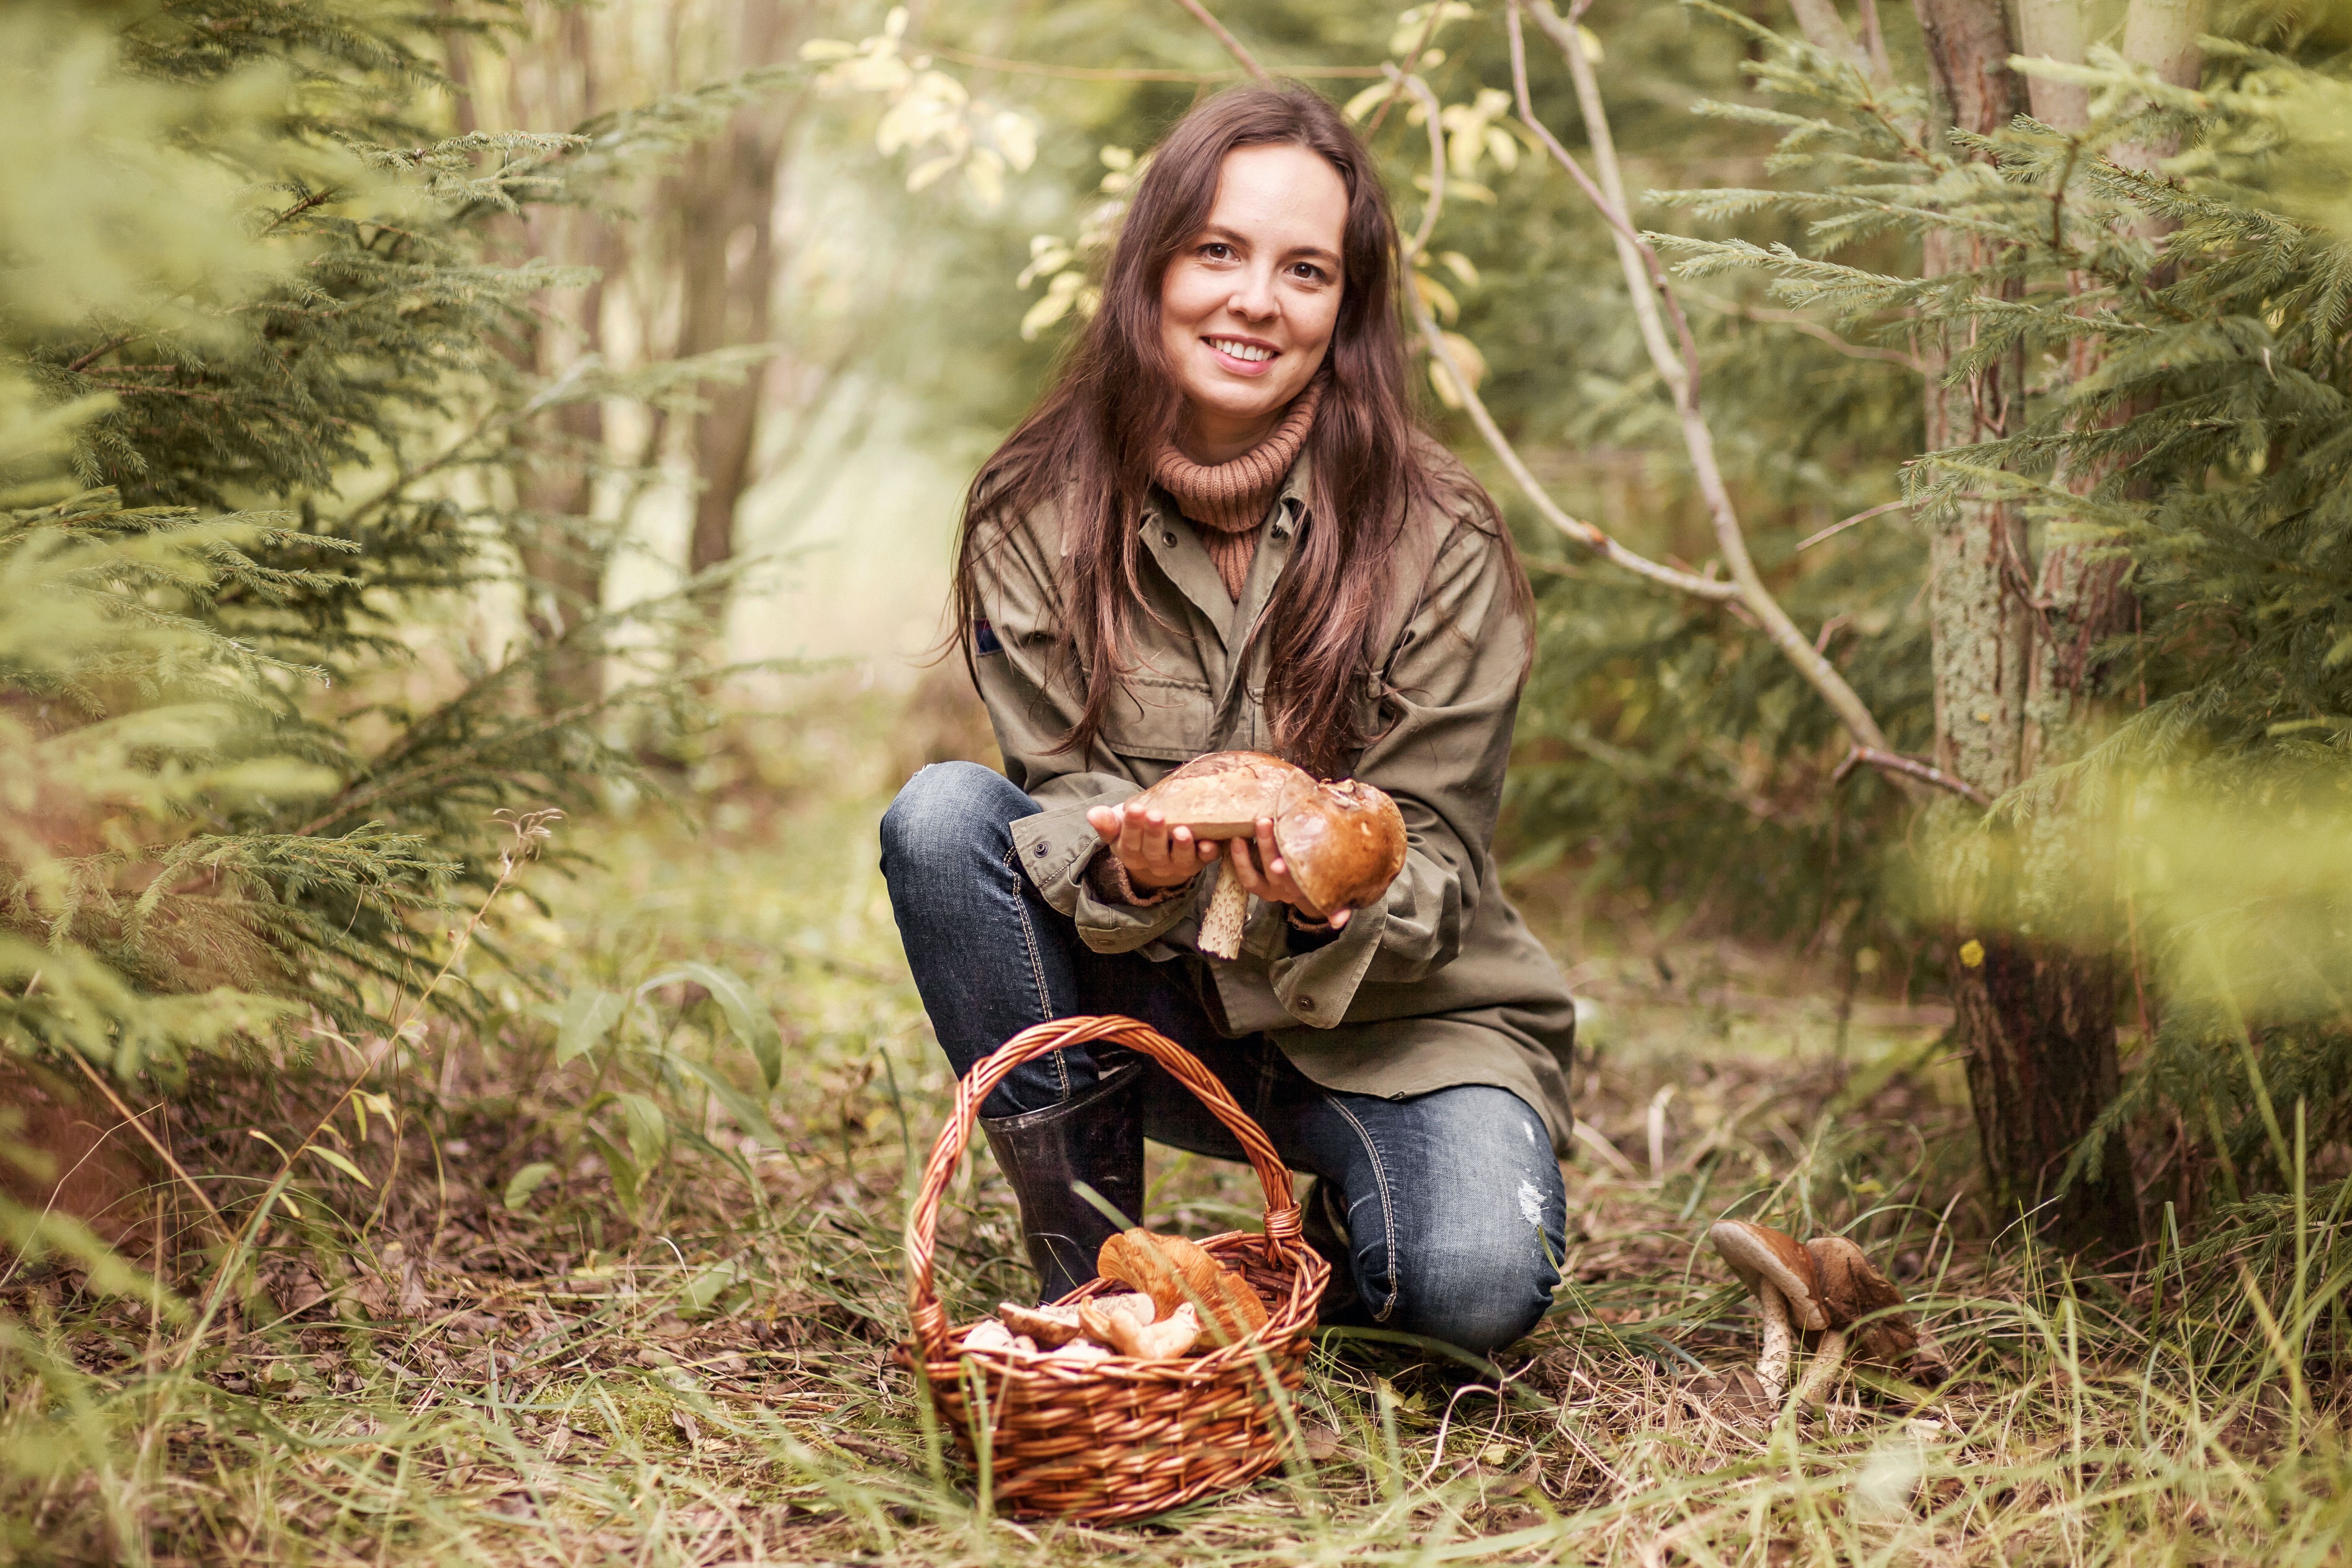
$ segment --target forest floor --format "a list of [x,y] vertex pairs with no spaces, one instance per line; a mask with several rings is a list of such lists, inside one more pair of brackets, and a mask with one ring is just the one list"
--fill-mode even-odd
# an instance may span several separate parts
[[[559,826],[553,846],[595,864],[533,863],[487,928],[509,969],[473,957],[487,1011],[478,1027],[434,1023],[400,1043],[326,1041],[199,1075],[172,1124],[177,1155],[224,1216],[219,1229],[160,1185],[142,1262],[162,1258],[179,1305],[98,1297],[77,1272],[16,1265],[0,1283],[0,1561],[182,1563],[1946,1563],[2341,1561],[2351,1499],[2335,1368],[2285,1349],[2342,1300],[2286,1268],[2299,1216],[2288,1212],[2126,1278],[2084,1277],[1990,1226],[1967,1194],[1974,1134],[1932,1010],[1816,994],[1820,976],[1719,944],[1638,942],[1540,885],[1526,900],[1598,1005],[1576,1087],[1591,1133],[1570,1163],[1568,1281],[1540,1330],[1484,1367],[1402,1346],[1332,1341],[1317,1348],[1297,1407],[1305,1452],[1257,1486],[1138,1526],[1088,1527],[979,1512],[971,1468],[924,1419],[894,1351],[906,1333],[900,1228],[910,1184],[943,1121],[950,1085],[905,973],[875,864],[874,820],[921,743],[878,697],[746,729],[682,781],[694,827],[655,807]],[[1844,1384],[1822,1412],[1727,1419],[1709,1376],[1754,1359],[1755,1317],[1703,1243],[1706,1223],[1734,1210],[1798,1232],[1848,1232],[1921,1303],[1958,1372],[1933,1393],[1883,1379]],[[940,1289],[960,1321],[1027,1289],[1008,1195],[983,1154],[951,1186],[940,1222]],[[1264,1205],[1248,1170],[1153,1150],[1150,1223],[1198,1235],[1256,1224]],[[775,1010],[783,1070],[766,1093],[728,979]],[[278,1191],[286,1150],[324,1121]]]

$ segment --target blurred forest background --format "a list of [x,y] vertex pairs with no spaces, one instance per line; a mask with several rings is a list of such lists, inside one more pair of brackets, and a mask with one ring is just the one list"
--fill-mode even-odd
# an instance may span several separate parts
[[[2346,727],[2352,722],[2351,11],[2288,0],[1858,0],[1223,4],[1229,48],[1186,0],[933,0],[900,7],[774,0],[0,0],[0,1556],[24,1562],[989,1560],[1561,1556],[1624,1562],[2333,1560],[2343,1553],[2352,1095]],[[1570,1280],[1539,1333],[1495,1363],[1407,1346],[1318,1352],[1302,1453],[1280,1480],[1149,1533],[991,1523],[897,1371],[902,1205],[947,1094],[872,867],[879,808],[922,762],[993,754],[939,619],[961,487],[1049,374],[1155,135],[1255,63],[1349,104],[1410,229],[1416,374],[1432,424],[1489,483],[1522,544],[1541,617],[1504,828],[1512,886],[1585,997]],[[1697,1238],[1725,1214],[1860,1240],[1924,1307],[1958,1370],[1935,1392],[1882,1379],[1757,1426],[1709,1403],[1750,1329]],[[942,1286],[964,1308],[1023,1289],[1008,1198],[982,1161],[949,1205]],[[1246,1173],[1155,1154],[1154,1220],[1203,1232],[1256,1219]]]

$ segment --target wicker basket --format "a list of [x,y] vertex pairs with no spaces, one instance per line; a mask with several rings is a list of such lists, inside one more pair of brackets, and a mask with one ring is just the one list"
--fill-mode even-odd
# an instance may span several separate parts
[[[1006,1511],[1112,1521],[1152,1515],[1253,1480],[1282,1462],[1286,1430],[1270,1385],[1297,1391],[1329,1266],[1304,1242],[1288,1173],[1265,1136],[1195,1057],[1141,1023],[1120,1016],[1076,1016],[1025,1029],[971,1070],[960,1085],[951,1120],[932,1150],[907,1228],[908,1300],[915,1338],[900,1354],[920,1372],[932,1401],[965,1454],[979,1464],[983,1437],[994,1499]],[[1188,1359],[1148,1361],[1118,1356],[1090,1363],[1057,1363],[1003,1351],[960,1353],[932,1279],[940,1199],[965,1152],[982,1101],[1013,1068],[1034,1058],[1080,1042],[1112,1044],[1149,1056],[1207,1105],[1242,1142],[1265,1188],[1265,1233],[1228,1232],[1201,1245],[1241,1274],[1269,1307],[1268,1323],[1249,1340]],[[1097,1278],[1063,1300],[1075,1301],[1128,1289]]]

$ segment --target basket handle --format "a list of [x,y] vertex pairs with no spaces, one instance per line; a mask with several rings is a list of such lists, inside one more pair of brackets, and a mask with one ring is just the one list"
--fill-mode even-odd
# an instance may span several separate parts
[[971,1069],[960,1082],[951,1116],[931,1150],[915,1204],[909,1213],[904,1240],[908,1269],[907,1301],[915,1332],[929,1361],[948,1357],[948,1321],[933,1285],[939,1203],[968,1145],[982,1103],[1004,1079],[1024,1063],[1078,1043],[1118,1045],[1152,1058],[1202,1101],[1240,1142],[1260,1180],[1265,1195],[1265,1235],[1276,1258],[1293,1258],[1301,1245],[1302,1212],[1291,1198],[1291,1174],[1262,1130],[1239,1106],[1222,1082],[1192,1053],[1143,1023],[1120,1016],[1075,1016],[1034,1026],[1017,1034]]

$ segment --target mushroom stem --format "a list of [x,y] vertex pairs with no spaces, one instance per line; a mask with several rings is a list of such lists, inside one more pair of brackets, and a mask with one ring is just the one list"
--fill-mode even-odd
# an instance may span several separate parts
[[1248,897],[1234,869],[1230,853],[1221,861],[1211,904],[1202,920],[1196,943],[1201,952],[1222,959],[1232,960],[1239,956]]
[[1848,1346],[1848,1335],[1844,1330],[1832,1328],[1822,1335],[1798,1390],[1799,1402],[1816,1411],[1822,1408],[1843,1365]]
[[1769,1281],[1759,1280],[1755,1296],[1763,1324],[1762,1343],[1757,1373],[1769,1400],[1778,1404],[1786,1387],[1793,1338],[1787,1302],[1779,1289]]

